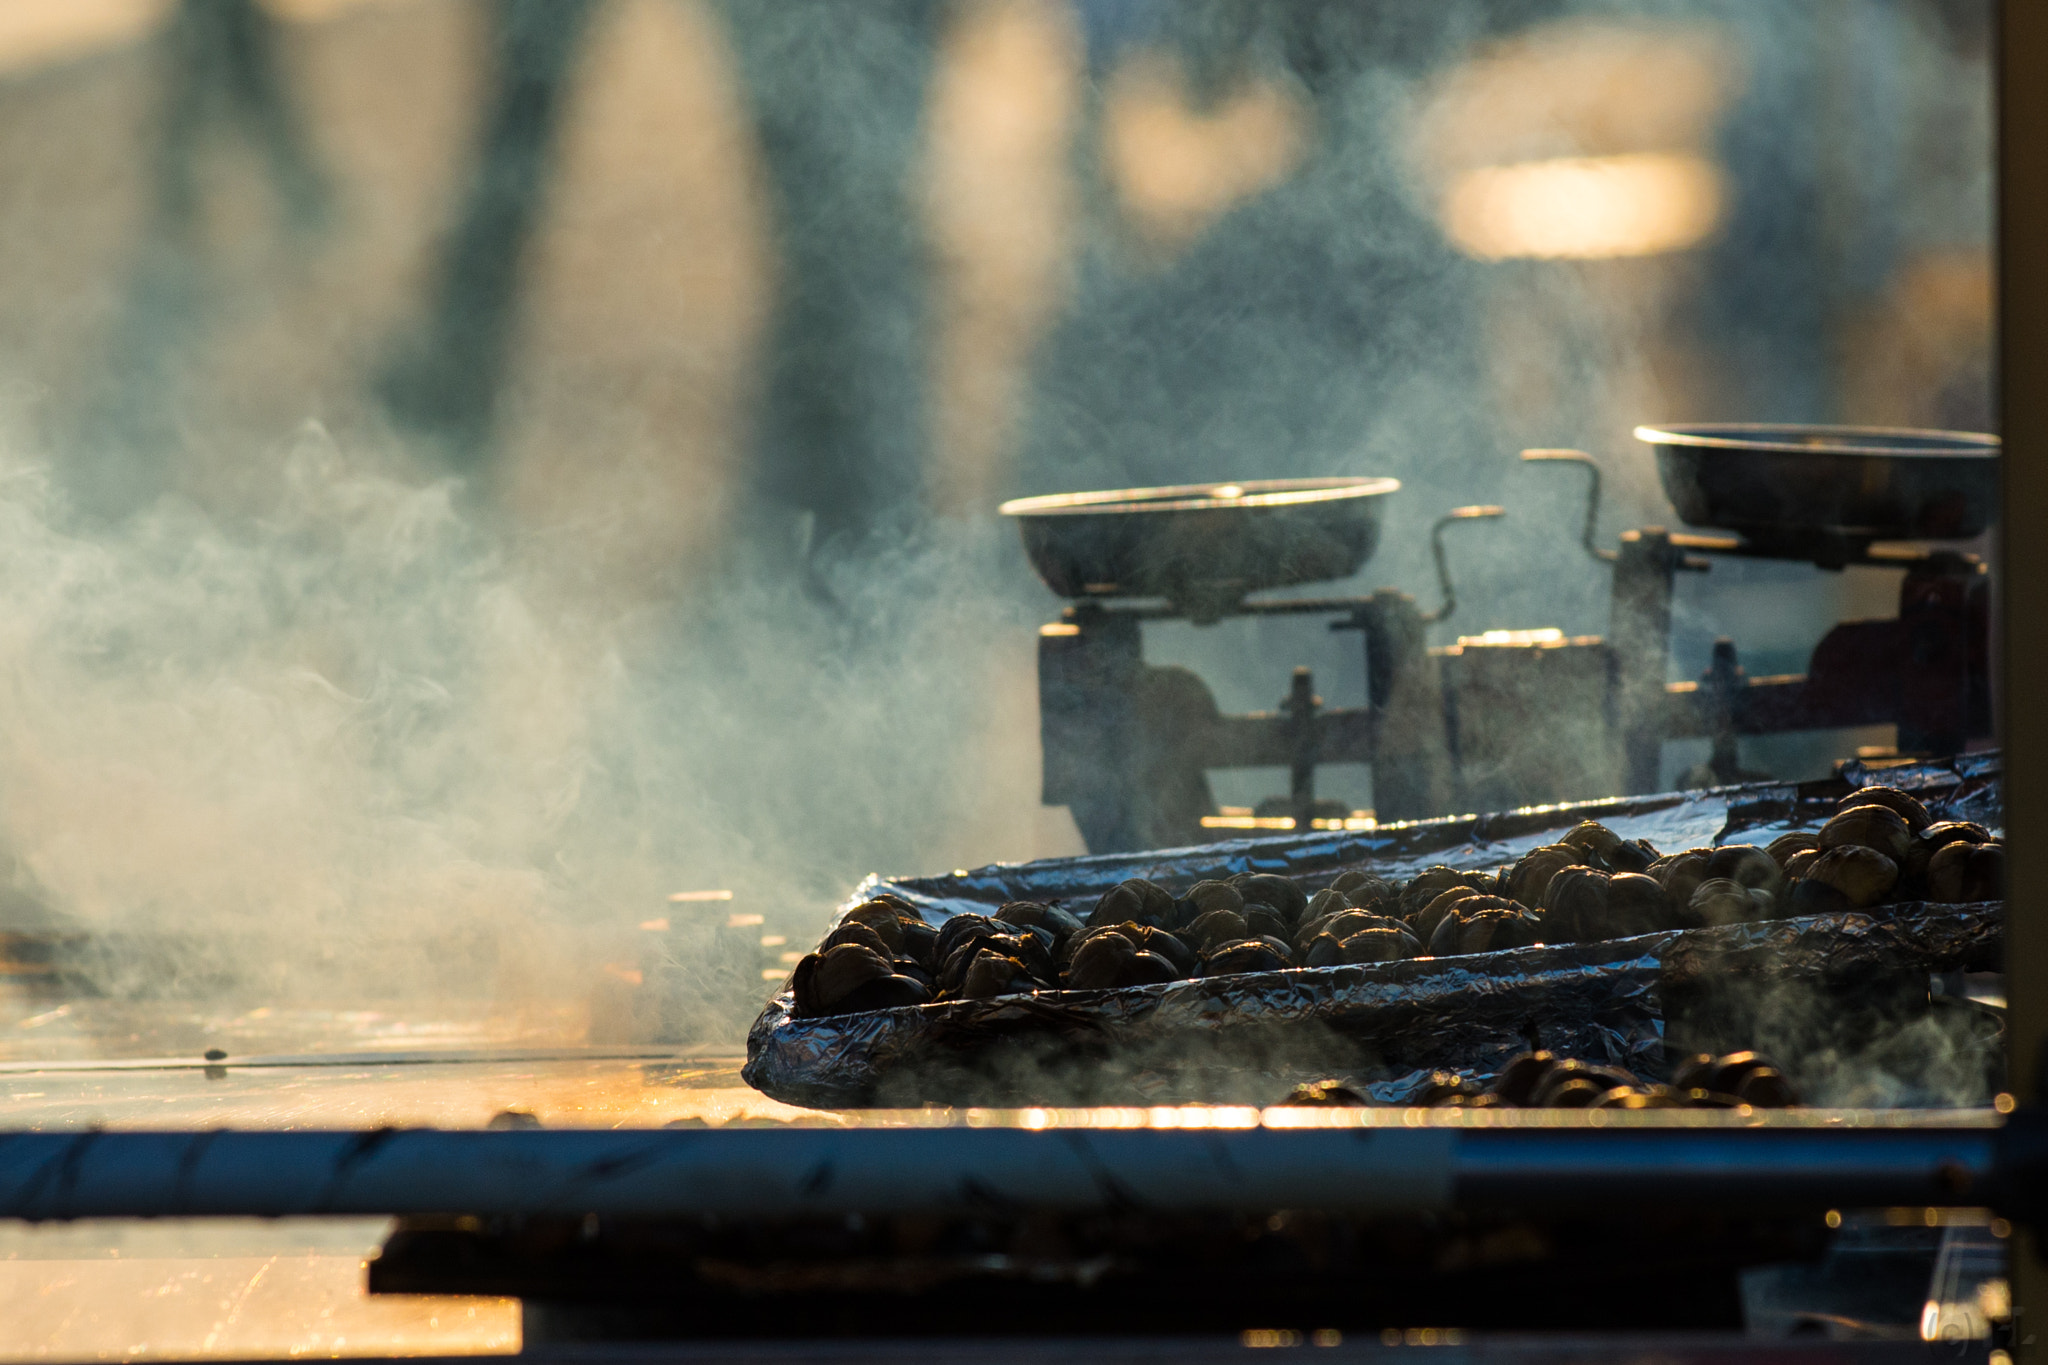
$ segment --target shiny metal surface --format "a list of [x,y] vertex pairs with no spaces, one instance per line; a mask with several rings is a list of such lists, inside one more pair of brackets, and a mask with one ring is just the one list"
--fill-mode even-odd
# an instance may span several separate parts
[[0,1215],[21,1218],[433,1214],[673,1217],[730,1214],[764,1218],[968,1212],[994,1207],[1063,1210],[1429,1212],[1470,1204],[1571,1208],[1586,1199],[1672,1208],[1767,1209],[1984,1203],[1991,1193],[1999,1132],[1990,1113],[1802,1112],[1788,1119],[1739,1111],[1666,1112],[1294,1109],[1189,1106],[1150,1110],[906,1111],[737,1132],[732,1129],[240,1131],[0,1135]]
[[[1350,1064],[1318,1054],[1297,1058],[1256,1039],[1250,1052],[1225,1044],[1264,1024],[1313,1041],[1326,1023],[1375,1038],[1387,1076],[1446,1067],[1490,1071],[1527,1045],[1523,1024],[1537,1018],[1549,1047],[1630,1067],[1654,1066],[1663,1049],[1656,984],[1667,970],[1709,971],[1736,952],[1766,953],[1808,976],[1873,969],[1903,949],[1920,970],[1945,970],[1996,956],[1998,909],[1894,906],[1884,910],[1649,935],[1603,943],[1529,948],[1380,964],[1246,973],[1095,992],[1056,991],[801,1019],[787,990],[771,1002],[751,1031],[747,1079],[783,1099],[821,1106],[931,1102],[1062,1103],[1078,1073],[1049,1073],[1035,1064],[1005,1069],[995,1089],[957,1064],[992,1046],[1056,1048],[1070,1039],[1113,1041],[1125,1054],[1088,1100],[1173,1099],[1273,1104],[1294,1085]],[[1171,888],[1248,871],[1287,874],[1315,889],[1353,866],[1403,880],[1436,862],[1467,869],[1503,866],[1586,818],[1668,850],[1717,843],[1723,834],[1759,844],[1813,821],[1795,783],[1761,785],[1565,804],[1483,816],[1456,816],[1362,829],[1268,836],[1185,848],[988,866],[939,877],[871,879],[847,903],[885,892],[902,897],[932,923],[1023,899],[1086,905],[1125,878],[1144,877]],[[1996,753],[1856,773],[1856,779],[1907,785],[1957,817],[1998,825]]]
[[[447,1002],[436,1009],[114,1000],[63,995],[36,978],[0,977],[0,1126],[53,1133],[162,1127],[373,1127],[381,1124],[481,1128],[506,1110],[519,1110],[552,1127],[757,1122],[800,1115],[741,1083],[735,1058],[697,1058],[657,1049],[630,1055],[580,1046],[581,1005],[508,1011],[477,1002]],[[508,1299],[367,1295],[364,1264],[388,1235],[390,1219],[372,1218],[92,1220],[34,1223],[0,1219],[0,1361],[160,1358],[237,1359],[343,1355],[459,1355],[516,1352],[523,1342],[518,1303]],[[204,1060],[209,1047],[229,1053],[224,1065]]]
[[1013,500],[1002,505],[1002,514],[1016,519],[1031,563],[1052,592],[1068,598],[1163,597],[1198,615],[1231,609],[1249,592],[1348,577],[1362,567],[1377,546],[1384,496],[1400,489],[1399,480],[1387,478],[1328,478],[1254,481],[1063,494]]
[[1872,427],[1735,424],[1636,427],[1635,436],[1652,447],[1665,490],[1683,520],[1691,525],[1737,531],[1762,548],[1793,558],[1809,558],[1830,542],[1967,539],[1980,534],[1997,518],[2000,438],[1977,433],[1906,430]]

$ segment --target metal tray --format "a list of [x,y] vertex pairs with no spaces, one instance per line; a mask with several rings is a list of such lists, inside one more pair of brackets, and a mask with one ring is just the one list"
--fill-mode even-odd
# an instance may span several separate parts
[[1636,427],[1634,436],[1653,447],[1664,488],[1682,519],[1690,525],[1739,532],[1754,543],[1805,559],[1822,543],[1966,539],[1981,534],[1996,519],[2000,438],[1976,433],[1841,426],[1730,424]]
[[1066,598],[1164,597],[1190,610],[1227,610],[1251,592],[1348,577],[1362,567],[1377,546],[1384,498],[1401,487],[1395,478],[1334,478],[1271,480],[1058,494],[1003,503],[1000,512],[1017,520],[1028,557],[1049,589]]
[[[1276,1102],[1296,1079],[1351,1074],[1394,1088],[1413,1071],[1446,1068],[1485,1073],[1531,1043],[1657,1073],[1664,1050],[1664,993],[1727,972],[1815,983],[1997,968],[2001,932],[1999,906],[1892,905],[1858,913],[1668,933],[1603,943],[1189,980],[1109,991],[1053,991],[813,1019],[795,1019],[787,990],[772,1001],[750,1031],[745,1079],[778,1100],[822,1107],[931,1103]],[[1145,877],[1173,887],[1244,871],[1278,872],[1318,888],[1352,867],[1403,878],[1433,863],[1482,868],[1505,863],[1586,818],[1670,850],[1733,840],[1760,842],[1823,817],[1851,787],[1881,782],[1916,790],[1947,817],[2001,824],[1997,754],[1873,770],[1850,763],[1839,779],[1597,801],[1346,831],[1236,841],[1181,849],[995,865],[943,877],[867,879],[845,908],[886,890],[906,898],[932,923],[1020,898],[1087,903],[1125,878]]]

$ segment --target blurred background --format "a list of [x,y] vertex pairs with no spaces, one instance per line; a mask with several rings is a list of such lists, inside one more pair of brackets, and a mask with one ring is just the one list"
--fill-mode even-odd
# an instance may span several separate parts
[[[0,10],[0,812],[18,910],[102,928],[143,921],[258,943],[265,981],[348,966],[365,981],[544,978],[569,926],[634,919],[676,890],[729,887],[803,932],[867,870],[914,871],[1080,851],[1070,819],[1039,805],[1033,628],[1056,610],[993,510],[1004,497],[1090,488],[1297,475],[1389,474],[1405,481],[1382,550],[1352,590],[1395,584],[1432,600],[1426,529],[1450,505],[1498,501],[1509,516],[1458,539],[1459,618],[1432,642],[1488,628],[1605,629],[1607,579],[1577,546],[1582,484],[1514,459],[1522,446],[1583,446],[1609,475],[1602,534],[1673,518],[1631,427],[1673,420],[1840,421],[1987,430],[1992,420],[1988,6],[1983,0],[1385,0],[9,0]],[[1834,619],[1891,613],[1895,577],[1736,560],[1682,584],[1674,676],[1693,676],[1733,621],[1751,672],[1794,671]],[[1243,621],[1154,631],[1158,657],[1197,665],[1227,711],[1273,706],[1294,663],[1312,664],[1333,705],[1363,690],[1354,642],[1297,623]],[[1859,740],[1834,736],[1745,758],[1796,777]],[[1252,773],[1216,793],[1248,804],[1284,783]],[[1326,793],[1370,806],[1369,782],[1332,776]]]
[[[1082,851],[1067,811],[1040,806],[1035,634],[1058,610],[994,508],[1021,494],[1304,474],[1399,477],[1380,553],[1341,594],[1395,585],[1435,604],[1427,528],[1449,506],[1499,502],[1508,515],[1452,537],[1459,610],[1429,643],[1490,629],[1606,630],[1609,576],[1580,550],[1581,479],[1516,461],[1523,446],[1582,446],[1607,474],[1601,536],[1674,518],[1631,428],[1646,421],[1844,422],[1985,429],[1993,422],[1989,0],[0,0],[0,1094],[18,1127],[726,1123],[795,1114],[743,1086],[731,1062],[745,1026],[859,879]],[[361,1266],[386,1224],[164,1222],[0,1228],[0,1358],[513,1350],[512,1301],[366,1301]],[[1671,676],[1694,677],[1727,632],[1752,673],[1793,672],[1838,618],[1893,614],[1899,574],[1727,558],[1679,583]],[[1153,661],[1194,666],[1227,712],[1272,708],[1302,663],[1332,706],[1363,699],[1361,651],[1314,620],[1151,626]],[[1744,767],[1807,777],[1885,731],[1743,741]],[[581,1051],[650,1039],[718,1054],[704,1065],[592,1060]],[[1220,802],[1248,806],[1287,788],[1281,770],[1213,774]],[[195,1058],[214,1048],[237,1067],[95,1071],[95,1058]],[[1324,768],[1318,793],[1369,808],[1369,774]],[[1705,758],[1705,741],[1665,746],[1668,782]],[[503,1049],[570,1047],[551,1069]],[[413,1052],[446,1066],[339,1064]]]

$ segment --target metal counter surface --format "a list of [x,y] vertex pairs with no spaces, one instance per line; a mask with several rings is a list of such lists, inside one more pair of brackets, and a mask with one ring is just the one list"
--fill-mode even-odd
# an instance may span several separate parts
[[[415,1126],[478,1129],[509,1109],[553,1127],[659,1126],[672,1121],[763,1122],[802,1115],[743,1085],[736,1057],[698,1057],[667,1049],[588,1049],[572,1042],[581,1019],[568,1007],[509,1015],[457,1002],[439,1011],[113,1001],[64,995],[20,981],[0,983],[0,1125],[18,1131]],[[521,1348],[519,1305],[510,1299],[368,1295],[364,1266],[390,1232],[390,1218],[103,1219],[38,1223],[0,1220],[0,1361],[173,1358],[224,1359],[508,1353]],[[233,1055],[211,1069],[202,1054],[214,1046]]]

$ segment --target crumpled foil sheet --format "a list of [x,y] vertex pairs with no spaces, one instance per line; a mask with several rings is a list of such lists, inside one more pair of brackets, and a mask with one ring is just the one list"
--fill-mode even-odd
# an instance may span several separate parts
[[[1902,971],[1995,970],[2000,958],[2002,907],[1916,905],[1649,935],[1611,942],[1208,978],[1104,991],[1057,991],[811,1019],[795,1019],[785,990],[750,1029],[745,1079],[778,1100],[821,1107],[939,1103],[1142,1103],[1194,1099],[1270,1102],[1293,1081],[1331,1073],[1378,1078],[1391,1099],[1404,1077],[1438,1068],[1483,1075],[1532,1045],[1657,1075],[1664,1059],[1661,990],[1727,974],[1780,975],[1826,983]],[[868,878],[845,908],[886,890],[905,897],[931,922],[1017,900],[1063,901],[1081,913],[1118,881],[1143,876],[1173,888],[1249,870],[1297,877],[1312,891],[1353,867],[1400,879],[1436,862],[1469,869],[1501,865],[1586,818],[1668,850],[1733,841],[1759,843],[1823,819],[1851,787],[1881,783],[1913,790],[1941,817],[2000,825],[1997,754],[1973,754],[1949,761],[1870,770],[1847,764],[1840,779],[1576,803],[1477,817],[1452,817],[1364,831],[1251,839],[1173,850],[994,865],[942,878]]]

